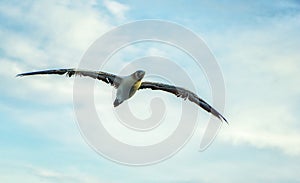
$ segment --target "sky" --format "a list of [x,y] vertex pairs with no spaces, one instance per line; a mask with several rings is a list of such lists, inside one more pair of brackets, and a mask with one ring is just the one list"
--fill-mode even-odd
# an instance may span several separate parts
[[[295,0],[279,1],[160,1],[111,1],[107,0],[75,1],[62,0],[58,1],[0,1],[0,73],[1,77],[0,92],[0,115],[1,119],[0,138],[1,147],[0,152],[0,182],[55,182],[64,183],[68,182],[111,183],[124,182],[167,183],[258,182],[291,183],[300,182],[300,113],[296,110],[300,108],[300,79],[297,75],[300,67],[300,2]],[[107,32],[121,25],[147,19],[154,19],[172,22],[187,28],[203,39],[214,55],[222,71],[226,92],[226,99],[224,115],[231,124],[222,125],[213,143],[204,152],[199,152],[199,143],[204,130],[211,116],[202,110],[198,111],[197,129],[184,147],[170,158],[159,163],[147,166],[129,166],[110,161],[96,152],[87,144],[78,127],[73,104],[73,87],[74,79],[61,76],[53,76],[16,78],[15,75],[22,72],[55,68],[76,68],[91,44]],[[95,103],[98,115],[101,116],[109,132],[126,142],[135,144],[154,143],[172,133],[177,123],[171,123],[178,118],[180,100],[166,94],[147,92],[139,92],[129,103],[135,115],[142,118],[150,114],[149,108],[150,98],[159,97],[169,106],[165,121],[167,124],[153,134],[149,133],[140,136],[121,129],[112,113],[112,106],[114,89],[101,82],[95,86]],[[145,56],[165,56],[172,59],[190,75],[195,85],[196,93],[210,103],[212,102],[210,86],[204,72],[195,68],[190,58],[174,47],[157,43],[139,43],[127,47],[112,56],[110,62],[103,68],[108,72],[117,72],[133,60]]]

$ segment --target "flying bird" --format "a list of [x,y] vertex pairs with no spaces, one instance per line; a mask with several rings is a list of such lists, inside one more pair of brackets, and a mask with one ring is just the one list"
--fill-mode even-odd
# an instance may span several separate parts
[[52,74],[65,75],[69,77],[76,76],[87,76],[96,79],[100,80],[115,87],[117,89],[116,98],[113,104],[115,108],[116,107],[125,101],[133,96],[137,90],[144,89],[160,90],[174,94],[175,96],[183,98],[185,100],[187,99],[196,104],[208,112],[212,114],[218,118],[222,121],[224,120],[227,124],[228,123],[226,119],[216,110],[212,107],[206,102],[194,93],[181,87],[174,86],[166,84],[153,82],[141,81],[145,75],[145,71],[139,70],[127,76],[119,76],[112,74],[100,71],[90,71],[71,69],[53,69],[51,70],[47,70],[31,72],[23,73],[17,75],[17,77],[24,76],[35,75]]

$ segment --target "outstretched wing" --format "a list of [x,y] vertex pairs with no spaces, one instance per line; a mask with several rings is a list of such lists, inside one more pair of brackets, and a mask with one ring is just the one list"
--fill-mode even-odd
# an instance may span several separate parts
[[34,75],[53,74],[63,75],[66,74],[66,76],[70,77],[74,75],[77,76],[77,75],[82,76],[86,76],[91,77],[91,78],[100,80],[117,88],[118,88],[121,82],[122,78],[118,76],[109,73],[98,71],[89,71],[70,69],[54,69],[52,70],[47,70],[31,72],[18,74],[17,77],[24,76]]
[[141,87],[140,85],[139,89],[145,89],[160,90],[168,92],[173,94],[177,96],[185,99],[189,99],[190,101],[195,103],[202,108],[208,112],[212,113],[212,114],[220,119],[226,121],[224,122],[228,123],[226,119],[217,111],[202,99],[192,92],[183,88],[165,84],[160,83],[146,82],[142,82]]

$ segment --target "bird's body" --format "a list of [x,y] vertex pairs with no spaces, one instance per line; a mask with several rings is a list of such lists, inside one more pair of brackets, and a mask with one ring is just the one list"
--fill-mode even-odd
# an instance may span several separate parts
[[126,100],[130,98],[135,94],[137,90],[144,89],[160,90],[171,93],[177,96],[182,98],[187,99],[196,104],[208,112],[212,114],[221,120],[227,121],[221,114],[202,99],[192,92],[183,88],[175,86],[160,83],[150,82],[141,82],[146,72],[139,70],[128,76],[123,77],[104,72],[100,71],[89,71],[70,69],[55,69],[53,70],[48,70],[32,72],[24,73],[16,75],[19,76],[24,76],[46,74],[57,74],[61,75],[65,74],[70,77],[74,75],[86,76],[103,81],[104,82],[113,85],[117,90],[116,98],[114,102],[114,107],[116,107]]
[[114,107],[118,106],[119,105],[124,101],[128,99],[134,95],[141,85],[141,81],[144,76],[145,72],[143,71],[138,71],[126,77],[123,77],[117,90],[116,98],[114,102]]

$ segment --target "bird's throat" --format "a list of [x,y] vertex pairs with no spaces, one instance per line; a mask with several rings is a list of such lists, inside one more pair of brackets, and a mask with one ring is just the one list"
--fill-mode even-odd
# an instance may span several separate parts
[[139,89],[141,85],[141,81],[137,81],[134,85],[133,88],[134,86],[134,90],[138,90]]

